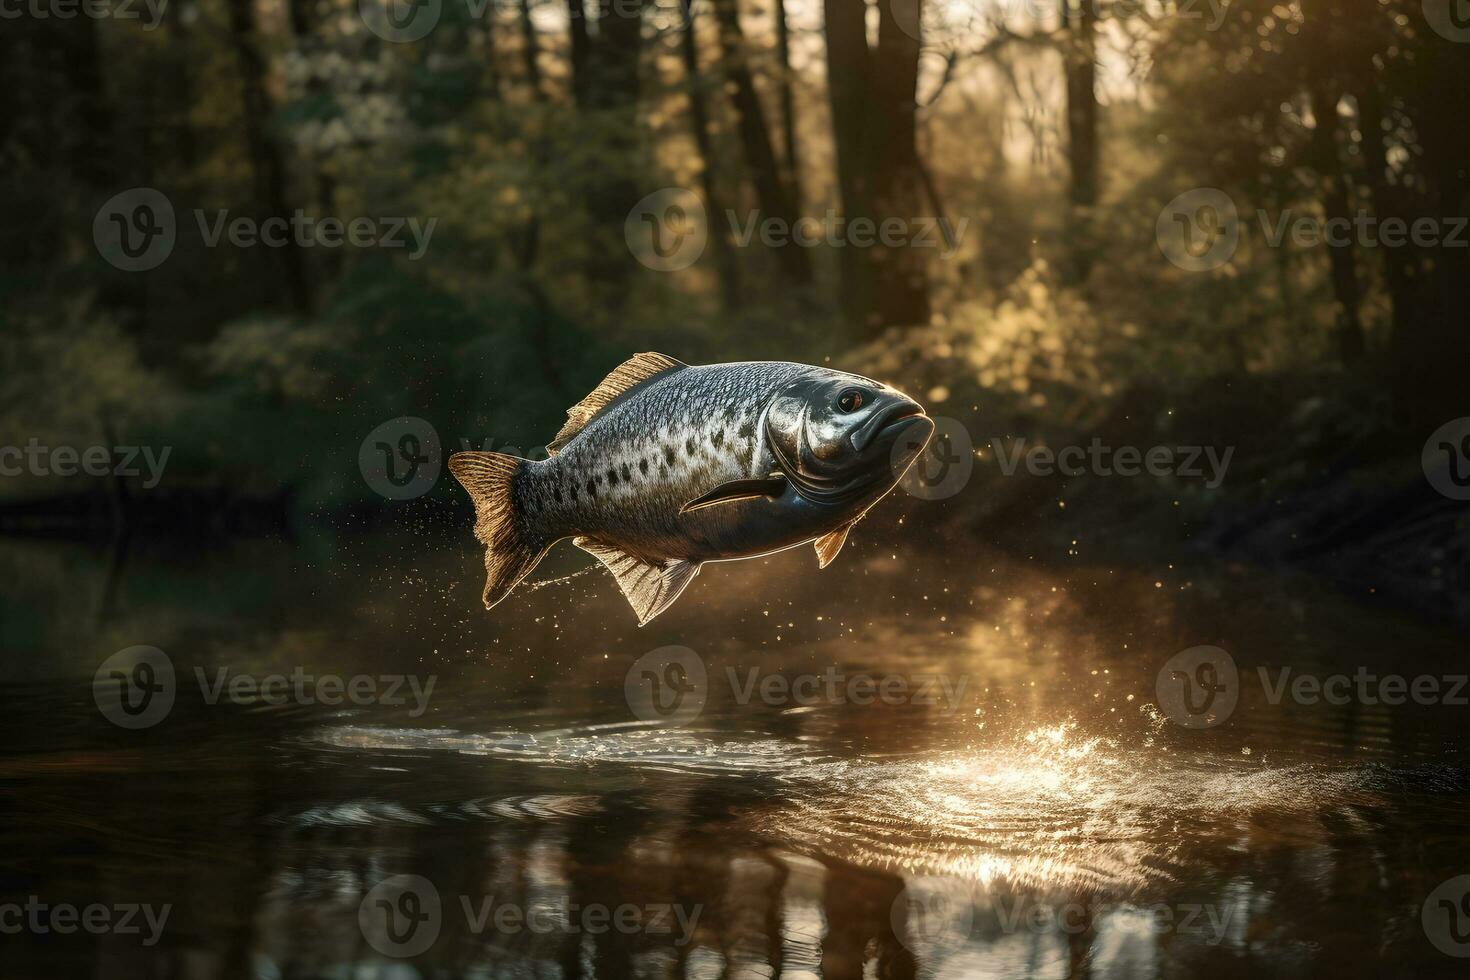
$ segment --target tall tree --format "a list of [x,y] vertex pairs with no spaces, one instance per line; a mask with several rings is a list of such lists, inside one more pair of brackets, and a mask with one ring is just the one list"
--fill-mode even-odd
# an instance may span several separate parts
[[[873,87],[876,110],[868,118],[868,157],[876,162],[874,188],[875,220],[897,218],[911,225],[923,214],[923,181],[917,145],[917,80],[921,47],[919,39],[921,0],[893,0],[879,5],[878,43],[873,60]],[[880,242],[873,249],[877,322],[881,326],[928,324],[930,314],[927,279],[921,251],[906,244],[889,247]]]
[[533,0],[520,0],[517,10],[522,42],[522,52],[527,84],[535,101],[541,101],[543,97],[542,84],[542,76],[539,63],[540,48],[531,8]]
[[[784,181],[760,101],[746,57],[744,36],[739,19],[738,0],[714,0],[724,74],[729,82],[745,164],[764,216],[781,221],[787,228],[793,228],[799,216]],[[778,250],[780,268],[789,282],[798,285],[810,284],[811,267],[807,249],[789,242]]]
[[586,18],[585,0],[567,0],[569,23],[569,68],[575,105],[582,109],[588,107],[591,78],[590,56],[591,41]]
[[[242,123],[253,174],[255,202],[271,216],[289,221],[291,216],[284,153],[271,130],[270,119],[272,107],[266,84],[265,62],[258,43],[258,30],[253,0],[228,0],[230,35],[241,71]],[[292,306],[300,313],[310,313],[312,303],[305,257],[293,240],[277,250],[286,291]]]
[[[916,90],[920,49],[921,0],[897,0],[879,5],[877,47],[869,48],[866,27],[866,6],[863,0],[824,0],[828,61],[828,85],[837,162],[839,192],[848,226],[861,217],[879,224],[892,217],[911,223],[922,215],[923,179],[917,148]],[[928,286],[920,252],[902,243],[891,247],[879,241],[866,248],[845,246],[839,259],[844,313],[863,335],[871,335],[888,326],[923,324],[929,320]]]
[[779,66],[778,93],[782,132],[782,147],[784,155],[785,178],[794,205],[800,212],[802,200],[800,169],[800,156],[797,143],[793,86],[794,71],[792,66],[790,48],[790,30],[785,0],[775,0],[774,13]]
[[1093,0],[1061,0],[1067,29],[1063,54],[1065,78],[1069,174],[1069,226],[1071,267],[1067,274],[1076,282],[1084,281],[1092,264],[1094,245],[1089,217],[1098,200],[1098,104],[1096,94],[1096,12]]
[[713,168],[714,155],[709,129],[709,122],[699,58],[696,24],[691,0],[682,0],[681,9],[683,18],[680,45],[690,106],[690,122],[701,163],[700,182],[708,214],[708,224],[715,256],[723,306],[728,312],[737,309],[741,302],[738,265],[726,230],[729,226],[723,219],[724,212]]
[[599,286],[609,309],[617,313],[628,300],[627,282],[637,262],[621,242],[623,222],[628,211],[642,195],[632,174],[641,171],[638,115],[641,84],[643,0],[599,0],[598,33],[588,52],[585,99],[608,164],[594,175],[587,191],[593,225],[620,242],[605,249],[589,270],[591,279]]

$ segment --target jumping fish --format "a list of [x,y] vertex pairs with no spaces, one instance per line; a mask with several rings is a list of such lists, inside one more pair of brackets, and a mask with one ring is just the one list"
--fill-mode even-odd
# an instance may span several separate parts
[[760,556],[812,541],[822,568],[836,558],[852,525],[895,485],[924,448],[935,427],[919,404],[891,387],[854,374],[789,362],[749,362],[692,366],[658,353],[641,353],[620,365],[574,408],[540,462],[492,452],[460,452],[450,456],[448,467],[472,498],[476,513],[475,534],[486,549],[487,578],[483,598],[487,609],[502,601],[554,544],[565,537],[600,560],[612,574],[643,625],[670,606],[707,562]]

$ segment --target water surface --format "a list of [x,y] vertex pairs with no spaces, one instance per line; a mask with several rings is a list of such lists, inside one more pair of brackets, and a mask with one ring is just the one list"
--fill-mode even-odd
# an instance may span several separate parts
[[[532,576],[552,584],[525,589],[488,615],[478,606],[479,558],[460,535],[421,532],[222,546],[202,555],[132,549],[126,554],[17,542],[0,549],[0,565],[17,584],[5,609],[11,722],[0,770],[5,822],[0,901],[169,906],[159,936],[26,933],[4,936],[8,976],[361,977],[1028,977],[1455,976],[1465,964],[1437,948],[1424,902],[1443,880],[1470,871],[1466,706],[1272,703],[1257,669],[1452,675],[1468,668],[1461,637],[1296,580],[1223,564],[1116,569],[1088,561],[1085,544],[1052,561],[998,554],[905,527],[901,507],[884,505],[822,574],[808,550],[708,568],[671,612],[640,630],[608,577],[570,547]],[[1178,726],[1157,707],[1156,674],[1174,653],[1204,643],[1228,650],[1240,669],[1238,705],[1222,725],[1198,730]],[[142,643],[165,652],[177,678],[174,705],[158,723],[131,731],[110,723],[94,698],[93,674],[112,653]],[[688,649],[706,673],[693,717],[640,717],[626,684],[638,658],[672,644]],[[296,673],[402,682],[396,703],[324,703],[314,682],[301,703],[207,694],[222,683]],[[842,694],[858,677],[907,684],[906,694],[856,704]]]

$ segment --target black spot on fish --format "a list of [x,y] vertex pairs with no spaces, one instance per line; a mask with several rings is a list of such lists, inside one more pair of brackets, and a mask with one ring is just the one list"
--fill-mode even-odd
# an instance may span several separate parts
[[632,480],[631,472],[629,464],[623,463],[621,466],[621,476],[624,482],[631,482]]
[[578,498],[578,485],[574,482],[569,485],[570,495],[570,500],[575,503]]
[[644,458],[639,461],[640,472],[646,476],[649,469],[648,459]]
[[559,505],[562,501],[562,491],[560,485],[554,485],[552,491],[553,501]]
[[692,438],[686,439],[685,447],[687,455],[691,457],[696,456],[697,448]]
[[723,414],[724,420],[728,423],[732,423],[735,421],[739,414],[737,409],[733,407],[725,407]]
[[755,432],[754,423],[750,420],[746,420],[740,427],[737,434],[743,439],[750,441],[754,436]]
[[723,428],[717,429],[711,438],[712,445],[717,448],[721,447],[724,443],[725,433]]
[[753,453],[753,447],[751,443],[746,443],[741,448],[736,451],[736,460],[738,465],[743,469],[749,467]]
[[672,445],[666,445],[663,448],[664,457],[667,465],[674,465],[676,458],[676,452]]
[[609,486],[617,486],[618,475],[615,469],[609,468],[606,475]]
[[596,500],[596,481],[592,479],[589,479],[586,485],[589,496]]

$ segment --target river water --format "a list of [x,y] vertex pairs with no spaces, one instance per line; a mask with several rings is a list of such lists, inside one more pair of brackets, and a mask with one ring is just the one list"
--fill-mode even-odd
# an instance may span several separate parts
[[[467,534],[430,519],[405,531],[121,552],[15,541],[3,545],[7,736],[0,754],[0,907],[6,977],[1129,977],[1464,976],[1470,965],[1470,878],[1470,783],[1463,637],[1298,579],[1216,562],[1116,568],[1089,559],[1085,541],[1046,562],[911,526],[905,502],[884,503],[821,573],[809,549],[707,568],[673,609],[641,630],[607,575],[566,544],[493,613],[479,608],[480,560]],[[1159,696],[1167,685],[1222,677],[1213,714],[1182,717]],[[1174,673],[1169,659],[1200,646],[1224,652],[1231,674]],[[1396,698],[1386,676],[1437,678],[1438,697]],[[100,905],[110,927],[65,927]]]

